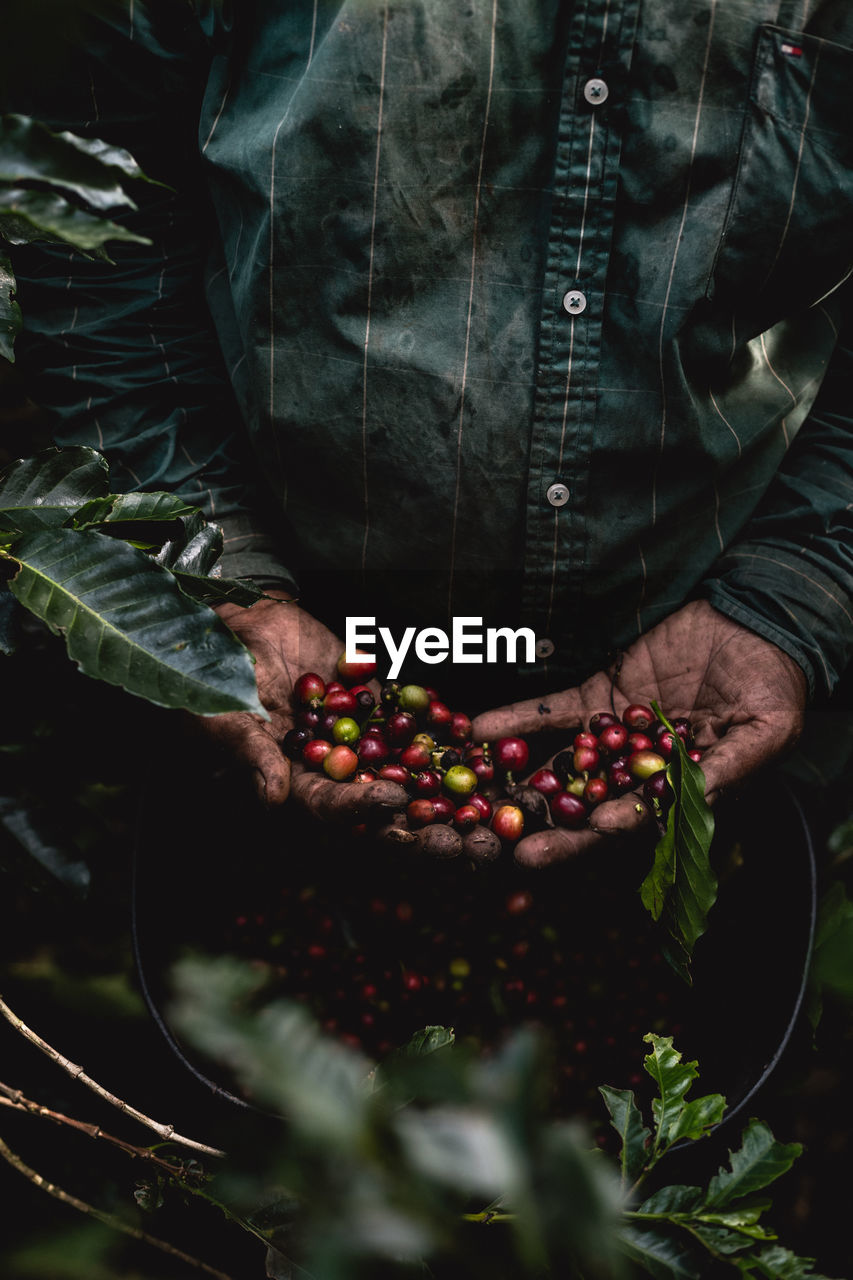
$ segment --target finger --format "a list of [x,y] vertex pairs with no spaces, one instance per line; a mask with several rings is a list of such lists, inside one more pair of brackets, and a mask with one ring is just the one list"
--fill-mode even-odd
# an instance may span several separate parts
[[587,828],[577,831],[556,827],[539,831],[522,838],[513,849],[513,857],[518,864],[526,867],[540,869],[586,853],[601,845],[603,838],[600,834]]
[[735,787],[784,752],[790,744],[793,734],[761,722],[753,722],[732,727],[715,743],[704,752],[699,765],[705,777],[705,792],[708,803],[714,803],[725,790]]
[[480,713],[473,721],[472,732],[475,741],[494,741],[505,736],[532,734],[542,730],[578,727],[583,723],[583,705],[577,688],[547,695],[544,699],[529,699]]
[[293,772],[291,788],[294,799],[321,820],[340,824],[361,822],[369,817],[404,809],[410,798],[402,784],[382,780],[366,783],[355,782],[341,783],[323,775],[295,768]]
[[290,762],[283,754],[267,723],[249,714],[229,713],[224,715],[205,718],[194,718],[195,725],[216,748],[226,754],[236,763],[254,771],[254,787],[260,800],[271,807],[282,804],[289,796],[291,775]]
[[653,810],[635,792],[631,792],[614,799],[606,801],[596,806],[589,817],[588,824],[591,830],[599,835],[608,837],[632,835],[649,826],[654,820]]

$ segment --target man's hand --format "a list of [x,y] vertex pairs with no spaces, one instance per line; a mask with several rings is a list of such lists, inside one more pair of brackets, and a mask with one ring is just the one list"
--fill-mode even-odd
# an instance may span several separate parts
[[331,631],[289,599],[285,592],[269,591],[273,599],[260,599],[249,609],[230,604],[218,605],[216,611],[253,654],[259,697],[270,717],[268,722],[250,713],[237,712],[205,718],[197,722],[204,733],[236,762],[254,770],[255,787],[261,800],[271,806],[281,805],[291,794],[318,818],[338,822],[360,822],[373,807],[394,811],[403,808],[408,799],[403,788],[394,783],[342,784],[292,765],[279,746],[286,732],[293,727],[292,688],[299,675],[310,670],[329,682],[336,677],[336,663],[344,647],[343,642]]
[[[613,696],[616,715],[630,703],[657,701],[667,718],[685,716],[692,722],[697,746],[704,752],[701,763],[709,802],[791,747],[801,732],[807,696],[806,678],[797,663],[773,644],[727,618],[703,600],[687,604],[633,644],[624,656]],[[566,730],[567,741],[596,712],[610,709],[612,673],[600,671],[580,686],[545,699],[551,714],[543,714],[541,698],[508,706],[478,715],[473,726],[475,739],[491,741],[506,735],[530,735],[544,729]],[[515,859],[527,865],[543,866],[585,851],[606,836],[630,834],[652,821],[648,808],[638,805],[636,793],[629,793],[594,808],[587,830],[548,829],[523,838],[515,848]]]

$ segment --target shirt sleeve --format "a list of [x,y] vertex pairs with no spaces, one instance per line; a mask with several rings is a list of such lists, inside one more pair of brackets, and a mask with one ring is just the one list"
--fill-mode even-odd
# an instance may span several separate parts
[[717,609],[776,644],[798,662],[807,676],[812,697],[832,693],[853,653],[853,291],[848,283],[841,296],[839,340],[812,411],[800,429],[767,493],[737,540],[722,555],[703,584],[702,591]]
[[85,51],[74,50],[51,85],[36,88],[30,101],[10,104],[56,129],[67,129],[125,147],[158,185],[134,184],[137,211],[117,219],[151,240],[151,245],[107,243],[112,263],[94,261],[55,245],[39,244],[15,251],[14,259],[24,323],[17,354],[31,395],[47,414],[56,445],[85,444],[103,451],[110,463],[113,489],[165,489],[198,506],[223,529],[226,544],[220,567],[226,576],[255,576],[294,583],[281,561],[275,519],[254,480],[246,435],[206,304],[204,283],[210,216],[200,172],[196,131],[201,98],[211,54],[210,43],[189,7],[153,3],[134,6],[94,20]]

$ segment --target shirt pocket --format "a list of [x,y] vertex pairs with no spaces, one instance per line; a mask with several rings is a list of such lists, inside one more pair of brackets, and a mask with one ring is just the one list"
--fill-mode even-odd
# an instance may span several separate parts
[[784,316],[813,304],[837,287],[853,270],[853,49],[818,37],[766,25],[759,29],[737,171],[706,295],[718,304],[748,313],[757,332]]

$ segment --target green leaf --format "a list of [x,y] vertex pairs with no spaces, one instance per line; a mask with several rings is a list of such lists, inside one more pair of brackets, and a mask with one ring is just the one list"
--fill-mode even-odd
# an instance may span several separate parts
[[16,299],[16,281],[10,260],[6,254],[0,254],[0,357],[11,363],[15,362],[14,342],[22,327],[22,316],[21,309]]
[[88,253],[93,253],[109,261],[103,245],[112,240],[149,244],[150,240],[130,231],[114,221],[91,214],[71,204],[63,196],[17,187],[0,193],[0,237],[14,245],[21,245],[43,240],[61,243]]
[[7,114],[0,118],[0,183],[10,186],[37,183],[75,199],[100,212],[112,209],[133,209],[137,207],[124,188],[123,182],[128,179],[147,181],[146,176],[129,153],[100,139],[89,140],[69,132],[54,133],[39,121],[18,114]]
[[659,1189],[640,1206],[636,1214],[646,1216],[666,1216],[692,1214],[701,1208],[704,1201],[704,1193],[701,1187],[686,1185],[669,1185]]
[[744,1275],[758,1275],[769,1280],[828,1280],[828,1278],[813,1271],[815,1259],[798,1257],[778,1244],[762,1250],[759,1254],[736,1260]]
[[706,1135],[709,1129],[721,1121],[725,1112],[726,1100],[722,1095],[714,1094],[700,1097],[687,1103],[670,1131],[669,1140],[674,1142],[682,1138],[697,1140]]
[[77,509],[94,498],[105,497],[109,488],[109,474],[106,459],[95,450],[83,447],[72,447],[63,449],[50,448],[27,458],[14,461],[0,472],[0,528],[28,532],[64,524]]
[[653,1100],[652,1108],[657,1130],[654,1139],[655,1153],[669,1145],[673,1141],[672,1134],[676,1132],[686,1105],[684,1099],[698,1073],[697,1061],[682,1063],[682,1054],[673,1047],[673,1037],[663,1037],[650,1033],[644,1036],[644,1042],[651,1044],[652,1050],[644,1059],[644,1068],[657,1086],[659,1097]]
[[612,1125],[621,1138],[620,1164],[623,1184],[630,1185],[638,1178],[645,1164],[647,1152],[647,1144],[652,1134],[643,1124],[642,1114],[636,1104],[633,1091],[617,1090],[607,1086],[600,1086],[599,1091],[603,1097],[611,1117]]
[[16,545],[14,559],[22,566],[9,584],[16,597],[54,630],[64,633],[69,656],[89,675],[120,686],[159,705],[208,714],[247,709],[267,718],[258,698],[251,655],[211,610],[190,600],[179,589],[169,573],[152,562],[146,554],[95,531],[54,528],[23,536]]
[[702,1273],[702,1258],[693,1247],[661,1230],[653,1228],[642,1228],[626,1225],[619,1230],[618,1244],[626,1256],[657,1280],[696,1280]]
[[184,573],[191,577],[204,577],[208,576],[222,553],[223,545],[223,534],[220,526],[205,521],[200,511],[196,511],[181,522],[181,527],[162,547],[156,557],[157,563],[176,572]]
[[744,1233],[724,1227],[705,1223],[702,1219],[698,1219],[690,1222],[690,1229],[712,1253],[731,1255],[753,1246],[756,1239],[774,1239],[775,1237],[767,1235],[760,1229]]
[[810,973],[807,1011],[813,1027],[817,1026],[821,1016],[824,992],[828,991],[841,1000],[853,1002],[853,903],[848,898],[842,883],[836,880],[828,888],[820,902]]
[[[90,871],[77,849],[67,847],[69,839],[58,821],[54,821],[52,815],[18,795],[0,795],[0,827],[12,838],[17,857],[10,857],[10,867],[18,881],[24,883],[31,882],[42,892],[47,887],[60,887],[66,892],[82,900],[88,892],[91,878]],[[25,861],[30,865],[22,866]]]
[[113,494],[90,501],[77,511],[73,519],[74,528],[94,527],[105,524],[168,523],[191,516],[199,510],[187,504],[173,494],[155,491],[143,491],[124,494]]
[[[696,940],[706,930],[708,914],[716,899],[717,881],[710,864],[710,851],[714,829],[713,815],[705,799],[705,778],[699,766],[688,757],[681,738],[673,733],[677,751],[667,768],[667,775],[675,797],[668,813],[666,829],[656,848],[653,866],[640,888],[641,900],[654,919],[661,922],[668,938],[661,949],[673,968],[689,983],[691,979],[689,965]],[[670,727],[657,703],[652,702],[653,709],[663,723]]]
[[398,1050],[401,1054],[422,1056],[433,1053],[437,1050],[455,1044],[455,1032],[453,1028],[440,1025],[431,1025],[423,1028],[415,1033],[407,1043]]
[[709,1184],[704,1206],[705,1210],[726,1208],[734,1201],[765,1187],[790,1169],[795,1159],[801,1154],[802,1148],[799,1143],[783,1144],[776,1141],[768,1126],[753,1118],[744,1132],[740,1149],[730,1153],[730,1170],[721,1168]]

